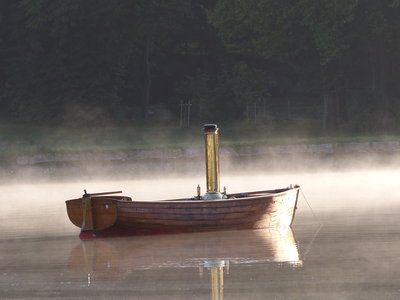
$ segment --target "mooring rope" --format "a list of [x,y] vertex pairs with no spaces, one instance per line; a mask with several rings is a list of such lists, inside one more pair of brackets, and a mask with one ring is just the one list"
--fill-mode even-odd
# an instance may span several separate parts
[[303,259],[301,260],[305,261],[308,253],[309,253],[315,240],[323,226],[323,225],[324,224],[320,223],[318,228],[316,232],[314,234],[311,240],[307,246],[307,247],[304,254],[302,255]]
[[316,215],[310,204],[305,195],[301,187],[300,190],[304,199],[306,202],[312,213],[314,218],[318,220],[320,222],[318,217]]
[[307,246],[305,252],[302,256],[303,256],[303,261],[305,261],[307,255],[310,251],[314,242],[323,226],[323,224],[317,216],[311,206],[304,193],[302,189],[300,187],[300,190],[304,199],[312,213],[313,217],[317,220],[319,225],[311,240]]

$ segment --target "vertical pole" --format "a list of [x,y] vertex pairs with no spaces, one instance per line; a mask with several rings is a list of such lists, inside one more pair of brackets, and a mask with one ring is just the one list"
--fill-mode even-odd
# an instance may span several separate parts
[[199,103],[198,108],[198,117],[201,123],[202,119],[202,114],[203,106],[202,102],[203,104],[203,100],[201,97],[198,102]]
[[188,103],[188,107],[187,118],[187,126],[189,129],[190,125],[190,110],[191,104],[189,99]]
[[182,121],[183,115],[183,102],[181,99],[180,104],[180,128],[184,127],[183,126],[183,119]]
[[267,117],[266,116],[266,101],[267,100],[263,99],[263,118]]
[[218,130],[217,125],[213,124],[204,125],[205,141],[206,151],[205,149],[206,161],[207,188],[207,193],[219,193],[220,180],[219,179],[220,172],[219,159],[219,151],[218,134]]
[[246,119],[248,123],[249,121],[249,104],[250,103],[246,102]]
[[83,218],[82,231],[90,231],[94,229],[93,218],[92,205],[91,196],[85,194],[82,198],[82,206]]
[[186,119],[187,115],[186,108],[187,110],[186,103],[184,103],[182,104],[183,108],[183,117],[182,126],[183,128],[186,127]]
[[257,104],[258,103],[254,102],[254,123],[257,123]]

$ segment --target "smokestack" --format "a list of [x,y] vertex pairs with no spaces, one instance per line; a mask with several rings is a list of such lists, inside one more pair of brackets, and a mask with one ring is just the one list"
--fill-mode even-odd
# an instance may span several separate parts
[[206,172],[207,192],[202,198],[208,200],[216,199],[220,199],[223,197],[220,191],[220,175],[219,154],[218,133],[218,129],[216,124],[204,124],[205,144]]

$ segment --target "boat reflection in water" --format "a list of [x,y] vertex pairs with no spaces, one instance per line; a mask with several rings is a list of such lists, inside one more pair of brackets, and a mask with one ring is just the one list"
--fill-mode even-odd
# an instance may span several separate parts
[[211,291],[212,299],[223,299],[224,273],[229,274],[229,266],[237,264],[255,264],[260,263],[273,264],[278,268],[297,268],[302,266],[295,238],[291,228],[287,227],[282,230],[274,229],[226,231],[194,233],[158,236],[140,236],[133,238],[123,238],[99,239],[82,241],[71,251],[69,259],[69,268],[74,271],[82,272],[88,279],[88,285],[92,284],[97,280],[101,281],[108,280],[122,280],[134,271],[167,268],[198,268],[200,276],[209,273],[211,278]]

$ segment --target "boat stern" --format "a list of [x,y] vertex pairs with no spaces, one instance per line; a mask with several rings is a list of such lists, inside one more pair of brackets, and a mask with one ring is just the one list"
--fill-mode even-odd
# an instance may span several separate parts
[[116,223],[117,217],[117,200],[107,197],[97,197],[85,196],[79,199],[67,200],[66,203],[67,213],[70,220],[77,227],[81,228],[81,232],[88,232],[93,233],[112,227]]

